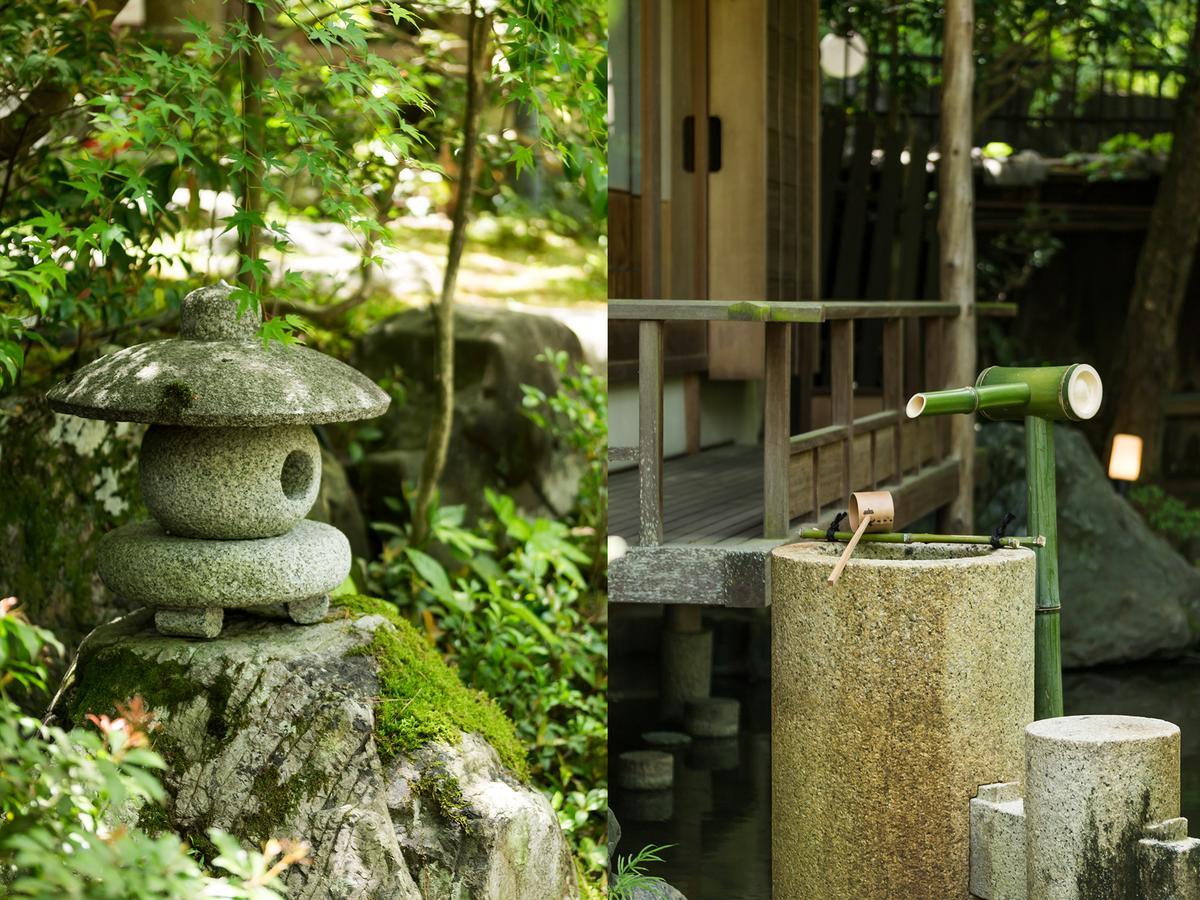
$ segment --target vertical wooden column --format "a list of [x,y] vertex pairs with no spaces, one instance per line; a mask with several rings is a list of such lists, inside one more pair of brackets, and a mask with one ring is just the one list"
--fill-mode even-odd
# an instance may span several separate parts
[[[820,16],[820,0],[799,0],[797,36],[799,90],[797,108],[799,119],[798,171],[799,187],[797,238],[799,300],[818,300],[821,293],[821,93],[821,75],[819,66]],[[812,428],[812,383],[819,359],[819,329],[815,326],[795,327],[797,391],[793,401],[795,409],[793,417],[798,433]]]
[[[958,304],[961,312],[944,330],[946,345],[942,376],[949,385],[973,385],[976,369],[974,198],[970,153],[972,141],[974,66],[972,48],[974,20],[973,0],[946,0],[945,11],[941,113],[940,206],[939,219],[941,299]],[[974,416],[951,416],[951,446],[959,461],[959,480],[957,496],[938,518],[941,530],[953,533],[971,533],[973,522]]]
[[641,0],[640,65],[641,80],[640,151],[640,235],[641,297],[653,299],[662,297],[661,172],[660,56],[660,0]]
[[852,463],[853,459],[853,430],[854,408],[853,387],[854,369],[853,346],[853,319],[831,321],[830,350],[831,406],[831,424],[847,426],[848,433],[842,445],[842,498],[840,502],[847,503],[853,487]]
[[790,519],[788,479],[790,452],[791,326],[783,323],[767,323],[765,331],[764,439],[764,538],[782,538],[787,536]]
[[639,538],[641,547],[663,543],[663,434],[662,430],[663,402],[663,321],[653,320],[639,322],[639,355],[638,378],[639,412]]

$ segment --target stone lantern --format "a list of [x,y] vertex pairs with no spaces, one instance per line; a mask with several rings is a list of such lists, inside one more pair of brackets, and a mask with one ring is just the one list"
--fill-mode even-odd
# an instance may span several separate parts
[[149,423],[139,454],[142,497],[154,520],[133,522],[104,535],[98,547],[98,571],[105,585],[123,598],[155,608],[156,628],[165,634],[212,638],[220,634],[225,608],[250,608],[287,615],[294,623],[311,624],[327,615],[330,591],[348,575],[352,558],[347,538],[335,527],[304,519],[316,499],[321,479],[321,453],[311,425],[371,418],[384,413],[391,398],[367,377],[329,356],[301,346],[265,345],[256,337],[261,321],[256,308],[240,314],[224,282],[191,292],[182,300],[180,337],[129,347],[89,363],[49,392],[49,403],[57,411],[95,419]]

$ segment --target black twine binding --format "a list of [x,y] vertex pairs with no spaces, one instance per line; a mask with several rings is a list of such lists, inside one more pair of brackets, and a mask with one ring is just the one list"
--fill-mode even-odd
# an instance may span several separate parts
[[845,510],[835,516],[831,524],[826,532],[826,541],[835,542],[839,523],[848,518],[848,514]]
[[991,546],[998,550],[1001,546],[1001,538],[1005,537],[1007,529],[1011,523],[1016,519],[1015,515],[1010,511],[1004,515],[1002,520],[993,531],[991,535]]

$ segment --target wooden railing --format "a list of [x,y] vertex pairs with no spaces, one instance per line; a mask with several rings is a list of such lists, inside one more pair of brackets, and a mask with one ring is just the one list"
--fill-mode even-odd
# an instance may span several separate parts
[[[639,542],[642,548],[663,543],[663,329],[667,320],[764,322],[764,495],[763,538],[786,538],[790,522],[804,515],[816,522],[826,507],[845,503],[852,490],[899,483],[933,465],[947,466],[947,419],[906,420],[903,411],[907,391],[943,387],[943,320],[960,313],[956,304],[936,302],[857,302],[609,300],[609,319],[638,321],[639,442],[637,448],[612,448],[610,461],[637,461],[639,474]],[[793,327],[830,322],[831,424],[795,436],[790,433]],[[867,319],[884,319],[882,411],[855,417],[854,322]],[[931,508],[947,498],[926,497],[912,508]],[[953,479],[944,476],[934,489],[945,490]]]

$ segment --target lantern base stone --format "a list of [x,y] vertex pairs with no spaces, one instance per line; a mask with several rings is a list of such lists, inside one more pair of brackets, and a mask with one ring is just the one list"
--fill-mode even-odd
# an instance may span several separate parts
[[213,638],[220,630],[220,610],[234,608],[256,608],[270,615],[272,605],[299,625],[321,621],[328,609],[328,593],[343,582],[350,570],[351,554],[348,540],[338,529],[324,524],[303,519],[292,531],[277,537],[246,540],[190,539],[167,534],[155,521],[133,522],[105,535],[97,550],[98,571],[105,586],[128,601],[156,609],[156,621],[166,623],[162,633]]
[[224,610],[220,608],[199,608],[197,609],[160,609],[155,614],[155,626],[161,634],[187,637],[214,638],[220,633],[223,624]]

